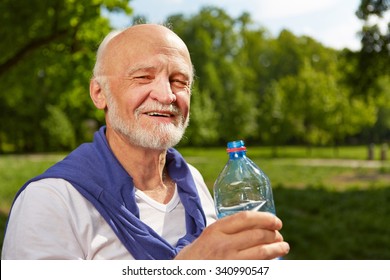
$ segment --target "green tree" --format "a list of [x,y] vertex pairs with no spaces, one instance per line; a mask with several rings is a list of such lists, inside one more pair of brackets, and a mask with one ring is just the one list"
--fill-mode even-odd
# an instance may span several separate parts
[[49,137],[47,140],[48,149],[59,149],[57,148],[66,149],[70,149],[74,147],[75,143],[75,138],[74,129],[72,124],[66,115],[62,110],[55,106],[48,104],[47,107],[48,114],[49,114],[47,118],[42,120],[41,125],[48,131]]
[[[197,14],[187,17],[180,14],[171,16],[167,20],[174,30],[188,45],[196,72],[191,105],[191,124],[182,143],[190,145],[208,145],[221,144],[233,139],[242,138],[250,142],[272,144],[276,147],[288,143],[305,143],[309,145],[334,144],[342,143],[347,137],[369,135],[376,139],[384,139],[389,136],[388,115],[389,54],[384,46],[389,38],[387,34],[362,33],[364,46],[361,52],[337,51],[326,47],[308,36],[297,36],[285,29],[274,39],[266,29],[253,21],[249,13],[244,13],[236,18],[229,16],[223,9],[215,7],[205,7]],[[70,149],[79,142],[89,141],[96,126],[104,122],[103,114],[94,108],[88,94],[88,86],[97,45],[111,28],[109,21],[102,16],[102,9],[117,12],[132,13],[127,0],[64,0],[42,1],[34,0],[23,3],[11,0],[2,0],[0,6],[3,15],[0,19],[2,40],[0,44],[0,92],[0,117],[2,124],[0,131],[0,151],[35,151],[59,148]],[[360,17],[366,21],[369,14],[382,15],[388,8],[388,1],[362,1]],[[148,22],[144,17],[138,17],[136,21]]]
[[327,73],[313,69],[310,63],[306,62],[304,66],[296,76],[287,76],[278,80],[270,89],[270,96],[272,96],[268,102],[268,114],[271,124],[271,140],[277,144],[287,140],[293,137],[302,141],[308,145],[317,145],[334,144],[343,139],[349,135],[353,135],[366,126],[371,125],[375,122],[375,113],[376,107],[374,102],[363,102],[359,99],[352,99],[348,90],[337,83],[337,75],[331,75]]
[[361,50],[357,54],[357,69],[353,74],[351,84],[354,88],[355,92],[361,95],[366,96],[369,92],[375,95],[375,91],[370,91],[371,87],[375,86],[378,77],[383,76],[390,75],[390,23],[387,22],[387,28],[382,31],[377,21],[383,20],[383,16],[390,12],[390,0],[361,0],[361,3],[356,13],[356,14],[359,19],[363,20],[364,24],[360,33],[361,41]]
[[[355,52],[344,50],[340,56],[340,67],[344,72],[344,82],[350,89],[354,98],[369,104],[375,103],[377,109],[374,113],[376,119],[374,125],[368,126],[355,135],[367,143],[388,141],[390,137],[390,128],[387,124],[388,116],[388,108],[387,103],[383,100],[388,100],[388,87],[386,84],[390,75],[390,23],[384,21],[384,16],[390,12],[390,0],[362,0],[356,14],[358,18],[362,20],[364,24],[360,33],[361,41],[361,51]],[[379,22],[385,23],[388,27],[380,28]]]
[[0,18],[1,34],[0,48],[2,55],[0,59],[0,115],[2,123],[0,134],[0,153],[7,142],[10,150],[27,151],[44,150],[48,144],[46,139],[53,134],[50,130],[55,128],[51,126],[43,126],[44,120],[52,115],[46,104],[52,105],[65,115],[61,116],[72,124],[68,129],[73,129],[77,139],[83,142],[81,124],[87,119],[93,117],[94,111],[88,96],[88,82],[90,78],[97,44],[110,29],[109,21],[100,15],[103,8],[113,11],[131,12],[127,0],[82,0],[78,1],[70,0],[63,0],[43,1],[39,0],[25,1],[3,0],[0,4],[2,14]]
[[[305,110],[304,106],[308,106],[312,110],[317,110],[311,106],[315,104],[309,104],[310,100],[304,96],[295,96],[296,87],[291,85],[288,87],[282,86],[292,92],[281,93],[279,83],[301,82],[303,73],[317,73],[323,76],[330,76],[337,80],[339,79],[339,73],[337,70],[337,63],[338,59],[336,51],[325,47],[314,40],[306,36],[298,37],[286,30],[283,30],[276,39],[270,38],[259,40],[260,36],[253,36],[251,47],[251,68],[255,69],[258,95],[257,106],[259,110],[258,117],[258,122],[263,128],[260,132],[261,139],[266,143],[276,146],[284,144],[294,139],[304,139],[297,136],[302,133],[304,126],[300,125],[296,126],[297,122],[289,122],[284,118],[290,113],[290,109],[282,104],[286,101],[287,106],[289,101],[300,106],[293,114],[297,113],[297,117],[303,113],[299,110]],[[317,94],[319,98],[327,94],[325,86],[311,94]],[[309,142],[318,144],[325,141],[326,135],[315,134],[323,140],[314,141],[314,139]],[[285,101],[290,94],[292,100]],[[304,79],[303,83],[308,86],[307,81]],[[310,137],[314,138],[314,130]],[[310,115],[306,118],[310,121]],[[312,91],[308,90],[307,95]],[[254,44],[255,40],[257,40],[257,44]],[[262,47],[253,47],[253,45]],[[310,71],[307,69],[310,65]]]
[[[204,115],[193,115],[192,120],[199,125],[189,127],[189,133],[196,143],[215,144],[214,138],[195,140],[195,137],[202,137],[202,135],[218,135],[218,142],[225,142],[232,139],[249,137],[257,133],[255,95],[247,86],[247,75],[248,69],[244,69],[239,61],[240,42],[241,38],[236,29],[238,21],[227,14],[221,9],[213,7],[205,7],[198,14],[187,19],[182,15],[174,15],[167,20],[188,45],[197,76],[196,93],[193,97],[195,107],[202,103],[207,101],[210,108],[214,108],[214,113],[206,116],[211,118],[201,134],[197,133],[204,119]],[[203,96],[197,101],[197,95]]]
[[245,13],[236,19],[231,18],[223,10],[213,7],[206,7],[197,15],[187,18],[182,15],[175,15],[168,19],[178,34],[182,37],[189,47],[197,75],[197,82],[194,88],[192,124],[189,129],[188,143],[197,144],[224,142],[228,139],[241,137],[254,141],[260,141],[277,146],[293,141],[310,145],[335,144],[341,143],[346,137],[360,132],[363,127],[372,125],[375,121],[376,106],[373,98],[363,100],[355,96],[343,81],[345,68],[347,73],[355,71],[354,59],[349,64],[342,52],[325,47],[320,43],[307,36],[298,37],[284,29],[277,38],[272,38],[266,29],[254,23],[249,14]]

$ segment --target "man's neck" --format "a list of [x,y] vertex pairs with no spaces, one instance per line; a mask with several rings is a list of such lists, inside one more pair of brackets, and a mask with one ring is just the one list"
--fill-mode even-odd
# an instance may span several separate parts
[[134,186],[146,194],[153,199],[164,204],[168,203],[174,194],[174,188],[175,184],[169,176],[165,169],[166,155],[166,150],[147,149],[139,146],[135,146],[128,142],[126,138],[111,129],[107,129],[106,132],[107,141],[115,156],[130,176],[133,178]]

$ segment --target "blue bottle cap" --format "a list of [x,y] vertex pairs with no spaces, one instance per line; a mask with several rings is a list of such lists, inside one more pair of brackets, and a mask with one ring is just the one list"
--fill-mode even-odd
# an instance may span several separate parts
[[237,148],[244,147],[244,141],[242,140],[235,140],[237,141],[228,142],[227,144],[227,148],[229,149],[233,148]]

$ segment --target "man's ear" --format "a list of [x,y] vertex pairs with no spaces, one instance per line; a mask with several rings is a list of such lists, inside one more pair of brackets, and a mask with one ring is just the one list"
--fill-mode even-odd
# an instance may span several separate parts
[[90,84],[90,96],[95,106],[99,109],[103,110],[105,109],[107,105],[106,100],[101,84],[95,79],[91,79]]

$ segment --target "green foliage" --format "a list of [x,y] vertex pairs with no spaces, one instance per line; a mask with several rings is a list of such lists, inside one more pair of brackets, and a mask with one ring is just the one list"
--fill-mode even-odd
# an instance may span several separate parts
[[186,134],[181,144],[189,144],[195,146],[205,145],[214,143],[218,140],[217,125],[217,116],[213,99],[211,99],[210,95],[207,91],[203,92],[198,92],[194,89],[193,93],[196,97],[192,97],[191,107],[190,124],[190,128],[186,132]]
[[[243,138],[253,141],[260,141],[277,146],[294,141],[311,145],[335,145],[343,142],[346,138],[358,134],[367,127],[372,127],[377,120],[378,101],[368,95],[363,97],[356,94],[346,82],[345,67],[349,65],[347,60],[343,60],[345,53],[326,48],[314,40],[306,36],[298,37],[287,30],[282,31],[276,39],[272,38],[265,29],[254,24],[249,15],[245,13],[236,19],[230,17],[219,8],[208,7],[201,10],[198,15],[187,18],[181,15],[172,16],[168,21],[189,46],[197,74],[198,81],[196,89],[200,92],[201,101],[196,101],[197,95],[193,97],[194,108],[193,114],[202,112],[208,125],[201,127],[199,122],[189,128],[187,143],[205,145],[224,142],[232,139]],[[208,108],[216,110],[211,113],[213,122],[207,122],[209,116],[196,107],[206,100],[205,95],[210,95]],[[351,73],[359,71],[353,63],[357,60],[352,60]],[[214,137],[217,130],[219,137]],[[210,138],[202,138],[208,134]]]
[[[234,19],[219,7],[204,7],[198,14],[185,17],[181,14],[173,15],[166,20],[172,28],[188,45],[196,72],[191,108],[191,124],[181,145],[215,145],[240,138],[248,142],[274,145],[276,154],[276,147],[288,143],[312,145],[340,145],[352,139],[361,143],[390,141],[390,130],[388,122],[389,110],[389,53],[383,50],[367,52],[367,43],[372,42],[371,48],[380,50],[375,46],[379,41],[364,39],[362,52],[338,51],[326,47],[308,36],[297,36],[285,29],[275,38],[270,35],[267,29],[255,23],[247,12]],[[111,28],[108,20],[102,16],[102,11],[129,13],[133,12],[125,0],[79,0],[31,1],[21,4],[17,1],[5,0],[0,3],[3,15],[0,19],[2,41],[0,43],[0,92],[0,117],[2,124],[0,131],[0,152],[43,151],[47,149],[66,149],[91,139],[93,129],[105,122],[103,113],[95,109],[88,94],[88,86],[98,44]],[[363,0],[358,12],[359,17],[366,20],[373,15],[382,15],[388,11],[388,1],[375,1]],[[67,138],[53,132],[50,125],[57,117],[69,130]],[[371,35],[384,41],[388,35]],[[144,22],[148,20],[137,17]]]
[[48,117],[42,121],[42,127],[46,129],[48,133],[48,140],[49,148],[56,148],[61,147],[62,149],[69,150],[75,147],[75,136],[74,129],[71,123],[64,112],[60,109],[52,105],[47,105]]
[[[5,0],[0,3],[2,15],[0,19],[1,35],[0,49],[2,54],[0,58],[0,117],[3,124],[0,133],[0,153],[4,148],[5,144],[12,144],[12,151],[34,151],[45,150],[47,146],[45,130],[42,124],[47,123],[46,118],[51,118],[46,107],[49,103],[62,111],[73,125],[77,141],[82,143],[85,139],[81,126],[84,120],[93,117],[94,111],[88,92],[88,86],[94,61],[94,55],[98,44],[110,29],[108,20],[100,16],[102,7],[131,13],[127,0],[96,0],[92,1],[86,0],[77,1],[71,0],[39,1],[34,0],[26,2]],[[68,143],[64,145],[59,142],[57,148],[71,147],[75,143]]]
[[[200,144],[213,144],[237,137],[249,137],[254,135],[256,130],[256,110],[253,106],[255,98],[255,93],[247,88],[246,82],[247,78],[244,66],[237,63],[240,49],[240,35],[234,28],[236,21],[219,8],[207,7],[201,10],[199,14],[187,19],[182,16],[176,16],[168,19],[174,30],[188,45],[196,72],[198,82],[197,89],[202,99],[199,103],[206,101],[204,94],[209,95],[210,108],[214,108],[213,115],[214,124],[207,128],[202,128],[201,136],[206,134],[214,136],[216,132],[218,136],[203,140]],[[198,126],[189,128],[189,135],[199,135]],[[199,138],[190,143],[200,143]],[[196,94],[192,102],[196,103]]]
[[[360,33],[362,47],[361,51],[357,54],[358,69],[364,69],[364,72],[360,71],[356,71],[350,75],[351,85],[357,93],[365,96],[376,83],[378,77],[390,75],[390,22],[384,22],[384,28],[380,27],[378,22],[385,20],[382,18],[390,13],[390,0],[361,0],[361,3],[356,13],[359,18],[365,22]],[[378,96],[378,92],[371,92],[375,97]]]
[[277,143],[279,139],[283,140],[289,136],[299,137],[302,142],[312,145],[322,145],[333,144],[347,135],[352,135],[357,132],[363,127],[374,124],[375,120],[375,104],[372,102],[363,102],[358,99],[351,99],[349,91],[342,87],[337,82],[337,73],[327,74],[321,71],[316,71],[308,61],[303,66],[298,74],[294,76],[287,76],[274,83],[269,94],[272,97],[266,101],[265,106],[271,109],[267,114],[272,117],[273,126],[271,130],[273,134],[271,139]]
[[[378,142],[382,139],[388,139],[390,136],[390,76],[382,76],[378,77],[374,86],[370,89],[369,96],[376,96],[377,111],[376,114],[377,116],[375,124],[372,126],[367,126],[367,128],[363,131],[369,135],[370,135],[371,142]],[[374,90],[376,92],[370,92]]]
[[370,53],[373,52],[381,53],[385,55],[388,54],[388,45],[390,42],[389,33],[390,35],[390,29],[381,31],[377,23],[371,24],[372,17],[381,18],[389,11],[390,7],[390,0],[361,0],[361,3],[356,14],[358,18],[365,21],[365,26],[362,28],[361,35],[363,47],[363,51]]

